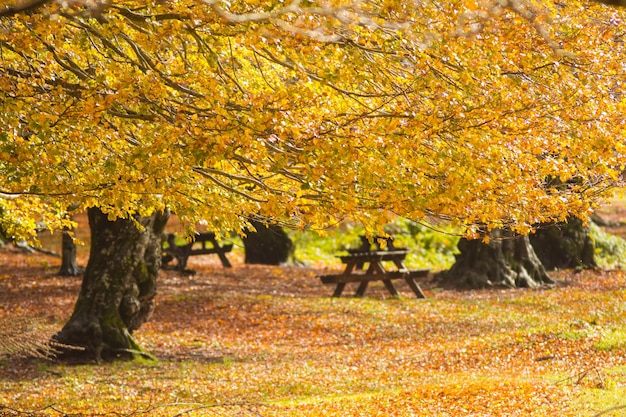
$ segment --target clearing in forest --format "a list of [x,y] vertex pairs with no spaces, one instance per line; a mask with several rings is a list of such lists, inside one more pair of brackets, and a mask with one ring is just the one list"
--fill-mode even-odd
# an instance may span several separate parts
[[[182,415],[223,416],[593,416],[612,407],[622,406],[626,397],[626,275],[621,271],[566,271],[555,274],[559,284],[552,289],[530,290],[450,291],[436,288],[424,277],[420,283],[429,298],[417,301],[405,284],[399,283],[400,298],[390,298],[382,283],[373,283],[364,298],[330,298],[332,289],[322,285],[316,275],[329,271],[309,268],[244,266],[236,259],[232,269],[223,268],[216,257],[196,257],[191,260],[195,275],[163,270],[154,317],[136,333],[141,344],[160,359],[156,362],[127,362],[85,365],[71,365],[5,356],[0,361],[1,408],[11,415],[106,414],[164,416]],[[71,314],[81,279],[55,277],[59,259],[40,254],[28,255],[4,252],[0,277],[0,319],[28,318],[42,336],[59,330]],[[602,415],[624,415],[622,407]]]

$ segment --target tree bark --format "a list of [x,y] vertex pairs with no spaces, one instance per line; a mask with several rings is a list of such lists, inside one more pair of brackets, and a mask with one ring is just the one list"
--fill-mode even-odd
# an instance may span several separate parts
[[538,257],[546,269],[550,270],[576,268],[588,269],[597,267],[595,256],[594,244],[589,234],[589,227],[583,226],[582,220],[575,218],[570,218],[567,222],[549,225],[539,228],[536,233],[530,236],[530,241]]
[[487,245],[478,239],[474,240],[461,239],[458,244],[459,253],[453,266],[449,270],[439,273],[436,277],[442,284],[456,288],[519,287],[537,287],[555,282],[548,276],[544,267],[535,253],[527,236],[519,236],[503,230],[493,230],[490,235],[490,241]]
[[[156,213],[149,217],[142,218],[109,220],[105,214],[97,208],[90,208],[88,213],[91,236],[90,256],[83,279],[81,290],[71,317],[62,330],[54,336],[54,340],[63,344],[84,347],[83,355],[98,362],[102,359],[114,359],[121,356],[132,356],[142,352],[132,335],[149,317],[154,307],[154,298],[156,294],[156,282],[161,260],[161,236],[170,213]],[[76,356],[76,351],[69,350],[66,354]]]
[[243,239],[245,251],[245,264],[251,264],[276,265],[287,262],[294,249],[294,244],[282,228],[275,225],[264,225],[263,223],[252,221],[252,225],[256,228],[256,232],[248,231],[247,235]]
[[77,276],[82,274],[83,270],[77,264],[76,258],[77,252],[76,245],[72,237],[69,233],[69,230],[64,230],[62,234],[62,263],[58,275],[65,276]]

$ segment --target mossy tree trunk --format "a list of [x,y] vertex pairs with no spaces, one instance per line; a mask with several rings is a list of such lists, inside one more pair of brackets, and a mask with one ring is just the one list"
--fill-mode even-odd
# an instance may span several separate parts
[[594,244],[590,236],[590,227],[584,226],[581,220],[576,218],[570,218],[567,222],[548,225],[540,227],[535,234],[530,235],[530,241],[538,257],[546,269],[550,270],[576,268],[587,269],[597,267],[594,250]]
[[252,220],[252,224],[257,231],[248,231],[246,236],[243,240],[245,251],[245,264],[252,264],[277,265],[287,262],[292,254],[294,249],[294,244],[284,230],[280,227],[276,225],[267,225]]
[[[84,347],[86,355],[95,360],[106,359],[113,359],[120,356],[128,356],[141,350],[132,336],[133,331],[139,328],[149,317],[154,307],[154,298],[156,294],[156,282],[161,260],[161,236],[168,218],[168,213],[156,213],[149,217],[110,221],[104,213],[96,208],[90,208],[88,213],[91,236],[90,256],[85,272],[80,293],[71,318],[59,333],[54,336],[55,341],[65,344]],[[77,354],[74,350],[68,354]],[[143,229],[137,228],[138,223]]]
[[459,253],[454,264],[449,270],[439,273],[437,277],[443,285],[459,288],[513,287],[536,287],[553,283],[531,245],[528,236],[520,236],[504,230],[493,230],[490,235],[490,241],[488,245],[479,239],[473,240],[461,239],[458,244]]

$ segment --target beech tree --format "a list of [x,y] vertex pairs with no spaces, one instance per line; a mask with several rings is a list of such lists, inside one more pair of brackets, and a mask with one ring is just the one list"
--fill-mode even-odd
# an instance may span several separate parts
[[279,226],[274,224],[266,225],[261,222],[252,220],[250,224],[254,227],[254,231],[246,230],[243,238],[243,242],[245,250],[245,264],[251,264],[278,265],[288,262],[295,249],[294,244],[285,231]]
[[579,218],[571,218],[564,222],[540,225],[529,235],[519,235],[505,229],[496,229],[489,232],[489,242],[479,239],[460,239],[458,246],[459,252],[455,257],[455,262],[450,269],[436,274],[436,278],[444,285],[457,288],[516,287],[537,287],[554,283],[547,271],[558,269],[577,268],[593,268],[597,266],[594,254],[594,244],[589,234],[590,228],[584,225]]
[[[67,208],[90,209],[90,217],[109,219],[96,222],[95,238],[129,222],[147,236],[135,239],[136,245],[101,244],[92,254],[74,316],[62,332],[63,340],[89,347],[96,354],[137,349],[130,334],[145,318],[121,311],[149,311],[154,291],[136,290],[155,286],[156,275],[139,273],[142,267],[152,271],[150,237],[156,236],[168,209],[176,213],[189,232],[199,222],[216,231],[246,230],[248,217],[296,228],[322,228],[345,221],[359,222],[371,233],[383,233],[382,226],[398,214],[417,221],[437,219],[459,225],[468,237],[486,239],[494,228],[527,235],[536,224],[565,220],[570,215],[584,220],[618,180],[624,165],[624,125],[623,10],[579,2],[481,1],[426,2],[376,1],[334,2],[222,1],[39,1],[10,1],[0,13],[0,123],[0,220],[9,235],[32,237],[36,220],[53,229],[71,225]],[[120,255],[134,267],[115,271],[99,257]],[[102,339],[87,338],[83,323]],[[568,186],[554,187],[547,179],[558,178]],[[105,292],[112,286],[122,290],[114,296]],[[107,311],[118,311],[113,321]]]

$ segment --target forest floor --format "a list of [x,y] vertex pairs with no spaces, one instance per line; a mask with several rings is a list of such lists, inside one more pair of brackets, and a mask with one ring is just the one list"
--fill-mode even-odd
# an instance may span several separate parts
[[[331,298],[332,288],[322,285],[317,276],[339,266],[324,268],[246,266],[237,254],[229,255],[234,268],[224,269],[215,255],[190,258],[193,275],[167,270],[160,278],[156,309],[152,319],[136,332],[137,340],[160,360],[72,365],[10,355],[0,356],[0,415],[253,416],[589,416],[626,416],[626,273],[620,270],[559,271],[552,274],[558,285],[542,289],[455,291],[439,289],[426,277],[420,283],[429,298],[416,300],[409,288],[399,283],[400,298],[389,298],[384,286],[372,284],[363,298]],[[5,249],[0,254],[0,323],[26,320],[35,337],[47,337],[60,329],[70,315],[80,287],[80,278],[55,276],[61,260],[41,253],[27,254]],[[78,263],[86,264],[86,255],[82,252]]]

